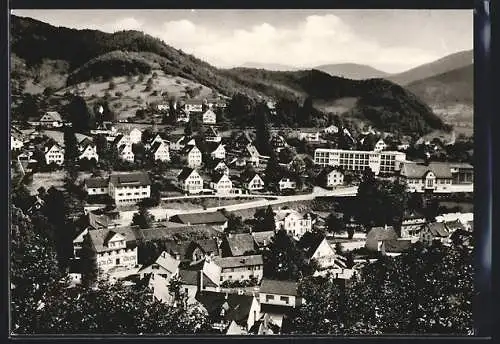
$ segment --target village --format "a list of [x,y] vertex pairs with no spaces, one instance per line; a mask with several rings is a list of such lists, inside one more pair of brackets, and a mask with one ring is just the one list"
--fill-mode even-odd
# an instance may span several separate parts
[[[161,116],[170,116],[175,105],[176,115],[172,128],[162,130],[155,123],[145,126],[127,122],[98,120],[95,127],[87,132],[76,132],[73,123],[63,118],[56,109],[23,126],[13,124],[11,137],[12,169],[32,186],[24,211],[31,216],[42,209],[51,190],[67,191],[70,186],[74,197],[80,199],[76,217],[84,218],[71,239],[72,251],[67,258],[67,275],[73,285],[86,283],[91,274],[95,280],[146,285],[157,300],[176,306],[182,293],[182,302],[202,308],[213,318],[212,327],[216,333],[235,335],[258,334],[279,334],[295,308],[307,302],[299,293],[300,278],[282,278],[278,270],[270,271],[268,260],[278,242],[293,246],[312,267],[312,276],[325,276],[346,283],[359,277],[362,267],[384,256],[399,256],[417,241],[429,245],[436,240],[449,246],[459,237],[469,242],[473,231],[473,215],[471,210],[449,211],[435,210],[434,217],[406,209],[398,225],[388,222],[366,227],[356,220],[356,214],[337,205],[356,198],[369,170],[374,179],[403,183],[407,193],[425,200],[446,199],[473,193],[473,166],[463,162],[433,161],[432,155],[443,148],[438,143],[421,140],[414,144],[371,129],[354,138],[348,130],[332,124],[323,128],[268,130],[270,152],[259,152],[259,128],[222,130],[217,115],[231,101],[222,97],[217,99],[190,99],[175,104],[161,103],[155,105],[155,111]],[[412,161],[407,159],[407,151],[413,149],[424,149],[428,160]],[[58,184],[49,178],[37,180],[40,176],[64,175]],[[268,101],[266,105],[271,116],[275,105]],[[179,286],[177,292],[172,291],[172,280]],[[339,138],[346,144],[349,148],[339,146]],[[101,114],[105,111],[101,105],[96,111]]]

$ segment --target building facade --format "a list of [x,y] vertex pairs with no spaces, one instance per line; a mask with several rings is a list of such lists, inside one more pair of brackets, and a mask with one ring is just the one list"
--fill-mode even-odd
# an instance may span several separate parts
[[114,200],[117,205],[138,202],[151,196],[151,182],[146,172],[133,172],[132,173],[120,174],[114,174],[110,176],[108,189],[110,197]]
[[376,152],[374,151],[356,151],[319,148],[315,150],[315,164],[323,166],[338,166],[343,168],[346,170],[359,171],[363,171],[369,168],[377,175],[381,173],[392,173],[399,171],[400,163],[406,160],[406,154],[401,152],[389,151]]

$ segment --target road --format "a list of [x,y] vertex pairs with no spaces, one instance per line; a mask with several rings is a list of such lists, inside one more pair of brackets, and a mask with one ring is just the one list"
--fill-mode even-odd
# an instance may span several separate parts
[[[151,208],[150,213],[159,221],[165,220],[174,215],[183,214],[204,213],[208,213],[223,209],[231,211],[263,207],[270,205],[275,205],[290,202],[302,201],[315,199],[316,197],[353,196],[357,195],[357,186],[342,188],[332,190],[328,190],[316,187],[312,193],[300,195],[282,196],[272,196],[277,199],[270,200],[264,199],[231,205],[220,206],[216,207],[211,207],[204,210],[200,209],[186,209],[186,210],[162,208]],[[120,224],[125,225],[129,225],[136,210],[132,210],[130,211],[124,211],[120,212]],[[184,198],[196,198],[191,196],[184,196]],[[260,194],[258,198],[262,198]]]

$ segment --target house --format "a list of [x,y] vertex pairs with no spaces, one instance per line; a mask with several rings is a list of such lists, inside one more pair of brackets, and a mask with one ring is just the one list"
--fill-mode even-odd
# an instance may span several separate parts
[[214,159],[225,159],[226,155],[226,151],[224,145],[219,143],[220,144],[212,145],[208,145],[208,148],[210,152],[210,156]]
[[419,236],[420,230],[425,223],[426,223],[426,219],[423,215],[416,212],[405,212],[402,222],[401,227],[401,238],[418,238]]
[[275,216],[276,230],[283,230],[289,235],[299,238],[303,236],[306,232],[310,232],[312,229],[312,219],[310,214],[303,215],[296,211],[291,209],[285,209],[283,210],[279,210],[275,212]]
[[141,142],[142,140],[142,133],[139,129],[135,128],[131,129],[128,134],[130,142],[133,144],[136,144]]
[[275,233],[274,229],[269,231],[253,232],[251,233],[258,248],[259,249],[265,249],[273,240]]
[[249,233],[243,233],[239,234],[230,234],[223,238],[221,245],[221,257],[237,257],[241,256],[250,255],[257,251],[257,246],[254,240],[252,235]]
[[397,256],[405,252],[410,248],[412,244],[411,240],[399,239],[393,239],[389,240],[384,240],[381,245],[380,250],[383,255],[392,256]]
[[81,145],[79,148],[80,154],[78,157],[79,160],[85,159],[90,160],[94,159],[96,162],[100,159],[97,153],[97,148],[95,144],[91,143],[87,143],[86,145]]
[[102,122],[97,125],[96,129],[91,129],[90,131],[91,135],[98,135],[100,134],[113,137],[117,136],[118,134],[117,127],[113,126],[112,122]]
[[455,219],[457,220],[449,221],[444,221],[444,224],[449,233],[452,233],[458,230],[463,231],[465,231],[466,228],[465,227],[459,219]]
[[215,165],[214,172],[217,174],[224,174],[229,175],[229,171],[230,172],[228,167],[225,163],[224,161],[219,161],[216,166]]
[[91,230],[85,235],[83,245],[89,245],[98,269],[100,278],[107,274],[112,274],[121,270],[132,271],[137,265],[137,247],[135,234],[128,226],[123,228]]
[[52,144],[52,145],[44,147],[44,151],[45,161],[47,165],[53,164],[62,165],[64,161],[64,149],[60,146],[57,144]]
[[385,142],[381,137],[375,144],[373,150],[373,151],[378,152],[380,152],[386,149],[387,148],[387,144]]
[[170,161],[170,157],[169,148],[167,144],[162,141],[163,142],[156,142],[151,146],[150,151],[151,156],[154,161]]
[[176,123],[188,123],[190,120],[190,112],[186,110],[182,110],[177,113]]
[[126,161],[132,163],[135,161],[135,155],[132,149],[132,145],[130,144],[126,144],[121,146],[120,146],[117,148],[118,152],[118,154],[121,160]]
[[152,146],[156,143],[165,143],[167,146],[169,142],[167,139],[163,137],[160,133],[158,133],[154,135],[153,139],[152,139],[147,143],[145,145],[146,149],[151,149]]
[[210,109],[207,110],[207,111],[203,113],[202,118],[202,123],[205,124],[216,124],[216,114]]
[[160,103],[159,105],[158,103],[156,107],[158,111],[166,111],[170,110],[170,107],[168,103]]
[[233,257],[218,257],[214,258],[214,262],[221,267],[221,283],[228,281],[232,282],[235,281],[242,281],[256,279],[259,283],[263,276],[263,257],[260,255],[248,255]]
[[232,182],[227,174],[220,174],[215,176],[210,184],[210,187],[214,190],[215,190],[217,194],[230,194],[233,187]]
[[208,314],[209,319],[213,319],[212,328],[220,331],[226,334],[233,335],[237,335],[246,334],[260,316],[260,305],[257,298],[253,296],[212,292],[205,291],[197,292],[196,299],[200,303]]
[[295,190],[297,186],[297,182],[289,177],[282,177],[279,182],[279,189],[280,191],[289,190]]
[[203,180],[202,178],[195,169],[189,167],[185,167],[180,173],[177,178],[178,183],[180,188],[184,191],[191,194],[196,193],[200,193],[203,189]]
[[249,333],[256,335],[262,335],[260,336],[269,335],[277,335],[281,333],[281,327],[275,323],[269,313],[261,313],[261,318],[255,322],[254,326],[250,329]]
[[332,188],[339,185],[343,185],[344,181],[344,174],[337,168],[330,166],[326,166],[320,173],[317,178],[318,180],[318,184],[323,187],[328,188]]
[[153,264],[141,267],[137,272],[141,279],[148,277],[148,287],[153,291],[153,295],[157,300],[168,303],[173,303],[174,299],[173,295],[170,293],[169,286],[171,279],[179,275],[179,270],[180,260],[163,251]]
[[184,106],[184,110],[189,113],[195,112],[199,113],[203,112],[203,100],[193,99],[188,99],[190,100],[186,100]]
[[210,126],[205,132],[205,141],[208,142],[221,142],[222,138],[217,131],[213,126]]
[[294,281],[285,281],[277,280],[263,279],[260,287],[259,294],[259,301],[262,305],[267,304],[265,305],[284,306],[294,308],[298,307],[302,304],[303,300],[298,294],[298,283]]
[[288,146],[288,145],[285,139],[280,135],[273,135],[271,139],[271,144],[275,152],[279,153],[282,149]]
[[112,174],[109,179],[109,195],[114,200],[117,205],[141,201],[143,199],[151,197],[151,182],[147,172],[128,172],[130,173]]
[[245,189],[251,192],[252,191],[256,191],[263,190],[264,188],[264,182],[260,176],[254,171],[250,171],[247,173],[242,173],[241,177],[241,181]]
[[172,141],[170,145],[170,149],[171,149],[175,151],[179,151],[183,149],[186,145],[194,145],[196,144],[194,139],[190,137],[186,136],[181,136],[172,140]]
[[11,133],[10,142],[10,146],[11,150],[16,151],[21,149],[24,145],[24,143],[20,135],[13,133]]
[[437,163],[433,162],[428,164],[429,165],[409,161],[405,161],[402,165],[399,176],[402,180],[406,182],[409,192],[422,192],[426,191],[439,192],[448,192],[451,188],[453,178],[450,166],[448,163]]
[[337,255],[334,249],[330,245],[324,236],[316,233],[308,232],[301,237],[297,245],[305,252],[306,256],[309,261],[313,260],[316,261],[320,269],[325,269],[334,267],[340,265],[336,263]]
[[338,127],[334,125],[331,125],[323,129],[323,132],[326,134],[335,134],[339,132],[339,128]]
[[91,177],[84,180],[84,189],[86,193],[90,196],[95,195],[105,195],[109,194],[109,178]]
[[305,128],[298,131],[298,139],[300,140],[304,140],[308,142],[312,142],[312,143],[321,141],[320,136],[320,132],[317,130],[313,128]]
[[119,215],[119,211],[111,212],[99,212],[95,210],[88,212],[89,226],[95,229],[101,229],[103,228],[112,229],[120,226]]
[[183,148],[180,153],[186,160],[187,162],[187,166],[192,168],[196,168],[201,166],[202,164],[202,154],[199,148],[195,145],[188,145]]
[[246,162],[249,163],[257,168],[260,164],[261,156],[257,149],[254,145],[250,144],[246,146],[244,151],[242,157],[246,158]]
[[452,184],[459,184],[463,185],[464,184],[468,185],[473,184],[474,178],[474,169],[472,165],[465,163],[451,163],[450,168],[453,178]]
[[214,212],[204,213],[196,213],[180,214],[172,216],[170,219],[171,222],[178,223],[191,226],[201,224],[214,226],[215,230],[223,231],[227,226],[228,222],[228,218],[222,214],[219,210]]
[[131,145],[130,137],[127,135],[120,134],[116,136],[113,141],[113,146],[117,147],[118,148],[124,145]]
[[398,239],[398,235],[392,226],[387,226],[382,227],[374,227],[367,233],[366,237],[366,241],[365,245],[366,249],[373,251],[381,251],[381,246],[383,241],[390,240],[394,240]]
[[209,259],[220,256],[219,243],[219,238],[213,238],[211,239],[206,239],[192,240],[188,246],[186,250],[184,258],[188,260],[193,263],[199,262],[203,260]]
[[449,238],[451,233],[447,229],[444,222],[434,222],[423,225],[420,234],[420,240],[425,244],[430,245],[434,240],[438,240],[445,244],[449,244],[450,240]]
[[54,111],[48,111],[40,118],[39,123],[42,127],[49,128],[58,128],[63,127],[64,123],[61,116],[58,112]]

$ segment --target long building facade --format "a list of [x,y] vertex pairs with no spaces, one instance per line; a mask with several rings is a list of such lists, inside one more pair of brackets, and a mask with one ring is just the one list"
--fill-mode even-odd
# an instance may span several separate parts
[[323,166],[338,166],[344,168],[345,170],[362,171],[368,168],[368,167],[377,175],[381,173],[393,173],[399,170],[400,166],[400,163],[406,160],[406,154],[402,152],[392,151],[383,151],[379,152],[371,151],[361,151],[349,150],[333,149],[317,148],[315,152],[314,160],[315,164]]

